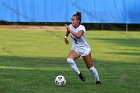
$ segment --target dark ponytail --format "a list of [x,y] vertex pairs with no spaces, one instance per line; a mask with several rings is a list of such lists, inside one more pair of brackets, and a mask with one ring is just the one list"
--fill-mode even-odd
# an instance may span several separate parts
[[76,16],[76,19],[79,20],[79,24],[81,24],[81,12],[78,12],[72,16]]

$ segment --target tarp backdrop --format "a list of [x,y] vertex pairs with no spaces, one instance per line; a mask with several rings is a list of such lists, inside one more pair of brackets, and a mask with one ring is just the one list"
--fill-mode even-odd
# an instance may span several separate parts
[[140,23],[140,0],[0,0],[0,20],[11,22],[70,22],[71,20],[71,16],[77,12],[78,11],[82,12],[82,22],[85,23],[120,23],[135,24]]

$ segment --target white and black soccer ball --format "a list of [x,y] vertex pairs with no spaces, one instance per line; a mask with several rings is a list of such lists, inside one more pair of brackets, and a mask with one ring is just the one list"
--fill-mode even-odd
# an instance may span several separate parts
[[64,86],[66,84],[66,80],[64,76],[60,75],[58,75],[55,79],[55,85],[58,86]]

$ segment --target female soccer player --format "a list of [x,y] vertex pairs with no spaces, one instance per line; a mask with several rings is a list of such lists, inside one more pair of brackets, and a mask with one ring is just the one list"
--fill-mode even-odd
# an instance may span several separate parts
[[86,30],[84,26],[82,25],[81,24],[81,14],[82,13],[78,12],[72,16],[71,20],[71,24],[68,26],[66,23],[65,26],[67,30],[64,38],[66,44],[69,44],[69,40],[68,42],[67,38],[69,35],[70,33],[70,38],[71,36],[73,42],[72,44],[72,48],[69,54],[68,55],[67,61],[70,66],[73,70],[73,71],[77,73],[79,77],[82,81],[85,81],[85,78],[79,70],[75,62],[75,60],[81,56],[82,58],[83,56],[83,59],[88,69],[92,72],[95,77],[96,84],[101,84],[101,81],[100,81],[98,73],[96,69],[93,65],[91,55],[91,51],[90,47],[87,42],[85,36]]

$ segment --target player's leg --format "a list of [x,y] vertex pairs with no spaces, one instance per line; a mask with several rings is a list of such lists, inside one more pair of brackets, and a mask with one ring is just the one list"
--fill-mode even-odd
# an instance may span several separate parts
[[96,83],[97,84],[101,84],[98,73],[96,69],[93,65],[92,59],[91,56],[91,51],[88,55],[83,57],[84,60],[88,69],[92,72],[95,77]]
[[74,72],[76,72],[82,81],[85,81],[85,78],[84,77],[79,70],[74,60],[78,58],[80,55],[75,51],[74,50],[70,51],[70,53],[68,55],[67,61],[70,66]]

